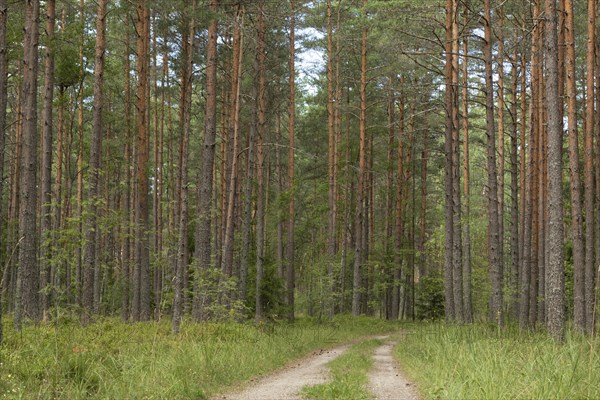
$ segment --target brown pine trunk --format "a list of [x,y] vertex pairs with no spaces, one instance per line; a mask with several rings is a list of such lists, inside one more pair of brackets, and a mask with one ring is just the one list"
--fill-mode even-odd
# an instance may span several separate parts
[[489,266],[491,286],[490,311],[490,320],[499,326],[503,325],[502,305],[503,301],[503,285],[499,228],[498,189],[496,166],[496,138],[494,112],[494,103],[492,59],[491,5],[489,0],[484,0],[484,29],[485,41],[483,55],[485,66],[486,123],[487,149],[488,187],[489,211]]
[[295,289],[295,270],[294,266],[295,246],[294,240],[295,226],[294,178],[295,152],[295,118],[296,98],[295,77],[296,73],[295,62],[295,29],[296,17],[295,0],[290,0],[290,26],[289,49],[289,56],[288,60],[289,66],[289,117],[288,128],[289,140],[288,163],[288,187],[289,193],[288,216],[288,227],[287,254],[288,262],[286,274],[287,308],[287,317],[288,321],[293,321],[295,317],[294,293]]
[[557,21],[556,4],[555,0],[546,0],[545,7],[545,20],[546,31],[545,50],[546,57],[545,70],[547,79],[545,96],[548,109],[547,119],[548,135],[548,165],[549,187],[548,193],[549,209],[548,237],[549,255],[547,270],[547,285],[546,298],[548,331],[553,338],[560,341],[564,339],[565,328],[564,269],[563,230],[562,168],[562,122],[560,118],[560,110],[561,106],[557,81],[558,70],[556,29]]
[[20,119],[22,128],[20,189],[19,226],[19,248],[16,295],[15,304],[15,329],[21,329],[23,319],[29,318],[35,321],[40,320],[40,313],[38,300],[39,282],[36,235],[31,233],[37,232],[37,196],[36,179],[38,166],[37,151],[38,145],[37,116],[38,56],[39,22],[39,0],[27,0],[26,5],[26,10],[23,47],[23,80],[21,100],[22,104]]
[[[364,178],[366,167],[366,98],[367,72],[367,38],[368,30],[365,25],[362,32],[361,53],[361,62],[360,85],[359,89],[360,95],[359,142],[359,163],[357,188],[356,195],[355,230],[355,250],[353,276],[352,315],[360,315],[362,279],[362,272],[364,253],[363,243],[362,242],[365,218],[363,214],[364,210]],[[363,0],[363,5],[367,4],[368,0]]]
[[[44,99],[42,119],[42,161],[41,184],[41,200],[40,235],[41,240],[40,247],[41,296],[42,317],[44,321],[48,321],[48,312],[51,300],[51,275],[52,239],[51,235],[52,227],[52,188],[51,184],[52,178],[53,108],[54,86],[54,46],[46,46],[44,69]],[[52,43],[54,39],[55,23],[55,0],[49,0],[46,5],[46,33],[48,42]]]
[[454,89],[452,85],[452,31],[453,9],[454,0],[446,0],[445,41],[445,68],[444,72],[445,80],[445,93],[444,97],[445,107],[445,165],[444,169],[445,181],[445,233],[444,256],[444,268],[445,318],[447,322],[452,322],[455,318],[454,289],[453,286],[453,246],[454,240],[453,236],[454,230],[453,196],[452,198],[453,188],[453,140],[452,111],[454,95]]
[[577,93],[575,71],[575,45],[573,5],[572,0],[563,0],[566,22],[565,38],[566,48],[566,91],[568,114],[569,163],[570,177],[571,205],[573,252],[574,288],[574,323],[576,328],[582,332],[585,328],[585,250],[583,241],[581,188],[579,159],[579,146],[577,122],[577,108],[576,99]]
[[594,84],[595,80],[596,22],[597,1],[593,0],[588,0],[587,41],[586,76],[586,126],[584,138],[584,161],[585,193],[584,197],[585,207],[585,308],[586,333],[592,334],[594,330],[595,278],[594,253],[595,228],[594,223],[594,158],[593,141],[595,118],[594,113],[595,99]]
[[452,257],[453,267],[453,282],[455,320],[460,323],[464,322],[463,299],[463,262],[462,257],[461,196],[460,177],[461,173],[460,152],[459,106],[458,104],[459,68],[459,38],[458,15],[458,0],[453,0],[452,23],[452,85],[453,91],[451,119],[452,121],[452,181],[453,215],[453,253]]
[[498,233],[499,239],[498,243],[499,247],[499,264],[500,274],[504,275],[504,218],[505,196],[505,98],[504,94],[505,90],[504,63],[505,54],[504,47],[504,19],[505,21],[503,2],[498,6],[498,26],[496,34],[498,45],[497,61],[498,87],[498,108],[497,123],[498,147],[497,151],[498,159],[498,213]]
[[[206,53],[206,96],[203,145],[201,150],[202,156],[200,175],[198,181],[198,221],[196,226],[195,241],[196,274],[199,275],[202,270],[208,268],[211,262],[211,206],[213,198],[213,172],[215,161],[217,105],[217,40],[218,26],[216,16],[218,0],[210,0],[209,7],[213,16],[209,23]],[[202,296],[197,285],[195,287],[192,313],[195,320],[202,318],[201,302]]]

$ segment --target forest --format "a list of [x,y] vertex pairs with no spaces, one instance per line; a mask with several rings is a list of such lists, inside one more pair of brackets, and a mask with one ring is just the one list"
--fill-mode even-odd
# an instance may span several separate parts
[[[17,371],[16,362],[29,340],[65,341],[69,358],[91,353],[73,340],[79,335],[144,337],[143,329],[173,345],[195,346],[190,336],[218,328],[235,335],[295,328],[306,334],[318,324],[343,330],[345,340],[379,332],[436,327],[448,338],[466,333],[535,338],[551,348],[586,348],[585,380],[599,378],[591,370],[600,364],[600,349],[596,336],[600,255],[600,51],[597,1],[549,0],[253,0],[0,0],[0,391],[39,398],[105,396],[153,398],[151,392],[101,392],[103,380],[67,393],[55,391],[74,376],[95,376],[81,359],[62,375]],[[216,384],[203,389],[156,395],[175,398],[204,398],[224,389]],[[442,385],[420,391],[431,398],[462,396]],[[30,392],[38,384],[30,375],[49,383],[50,392]],[[565,396],[594,397],[594,391],[572,392],[565,383]],[[298,357],[312,349],[299,345],[285,357]],[[225,384],[233,384],[265,371],[249,371]],[[418,358],[407,349],[395,349],[398,359]],[[524,398],[549,395],[534,389],[520,393]],[[407,361],[409,376],[424,366]],[[269,370],[283,366],[290,358],[277,360]]]

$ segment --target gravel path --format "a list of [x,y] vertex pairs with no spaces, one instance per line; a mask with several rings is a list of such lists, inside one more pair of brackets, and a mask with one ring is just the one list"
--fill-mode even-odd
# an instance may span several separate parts
[[304,386],[310,386],[320,384],[326,382],[328,377],[328,369],[326,365],[349,348],[349,344],[328,350],[321,350],[314,353],[310,357],[296,361],[295,363],[283,370],[267,377],[260,379],[251,386],[238,392],[218,395],[213,399],[242,400],[299,400],[303,398],[298,394]]
[[405,379],[400,371],[392,354],[395,342],[388,342],[377,348],[374,354],[374,365],[368,376],[369,378],[369,388],[377,400],[418,400],[418,394],[415,387]]

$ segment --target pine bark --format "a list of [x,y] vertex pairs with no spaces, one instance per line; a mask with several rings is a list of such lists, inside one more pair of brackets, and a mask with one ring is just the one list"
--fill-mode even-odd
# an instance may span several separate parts
[[499,231],[498,186],[496,164],[496,133],[495,128],[492,57],[491,7],[490,0],[484,0],[484,31],[485,41],[483,55],[485,66],[486,127],[487,145],[487,159],[489,214],[489,272],[491,284],[490,313],[490,320],[499,326],[503,325],[502,305],[503,301],[503,286],[501,254]]
[[37,152],[39,137],[37,127],[37,108],[39,21],[40,4],[39,0],[27,0],[25,6],[25,21],[23,47],[23,82],[21,92],[21,112],[20,117],[22,133],[21,152],[19,227],[19,248],[15,306],[15,329],[21,330],[23,319],[31,319],[37,322],[40,318],[40,314],[38,298],[39,286],[39,279],[36,236],[37,228],[37,194],[36,181],[38,166]]
[[564,0],[564,5],[566,28],[565,33],[566,55],[566,91],[568,114],[569,161],[570,179],[572,229],[573,251],[574,286],[574,325],[580,331],[585,330],[585,251],[583,239],[583,232],[580,169],[579,145],[577,121],[577,106],[576,101],[577,93],[575,71],[575,45],[573,5],[572,0]]
[[40,246],[41,298],[42,318],[47,321],[51,298],[51,275],[52,239],[51,235],[52,227],[52,209],[51,205],[52,197],[52,160],[53,150],[52,146],[53,140],[53,108],[54,86],[54,51],[55,47],[54,38],[56,13],[55,6],[55,0],[49,0],[46,5],[46,35],[48,43],[46,47],[44,66],[44,96],[42,118],[42,156],[41,187]]
[[594,152],[595,104],[595,69],[596,47],[596,22],[597,2],[593,0],[588,0],[587,33],[586,83],[586,124],[584,138],[584,168],[585,186],[584,190],[585,216],[585,310],[586,333],[592,334],[594,330],[595,280],[594,252],[595,238],[594,211]]
[[136,4],[136,26],[137,38],[136,43],[138,80],[137,93],[138,128],[137,147],[137,171],[136,175],[137,181],[136,218],[136,255],[134,277],[133,310],[133,320],[138,321],[144,321],[150,319],[150,299],[149,220],[148,178],[149,164],[149,137],[148,82],[149,16],[147,0],[138,0]]
[[264,170],[265,156],[264,147],[266,131],[266,68],[265,64],[266,36],[266,27],[265,4],[265,0],[259,0],[259,8],[257,40],[258,87],[258,97],[257,101],[258,111],[257,142],[257,198],[256,205],[257,209],[256,218],[256,277],[255,320],[260,321],[264,319],[264,307],[262,295],[264,275],[265,249],[265,176]]
[[[366,26],[362,29],[360,84],[359,88],[360,98],[359,135],[359,165],[357,182],[356,201],[355,224],[355,241],[353,277],[352,310],[352,315],[359,315],[361,312],[362,270],[363,266],[364,250],[362,240],[365,227],[364,204],[364,179],[366,167],[366,98],[367,72],[367,38],[368,30]],[[363,5],[366,5],[368,0],[363,0]]]
[[564,311],[565,305],[563,232],[562,166],[562,122],[560,118],[560,102],[558,84],[557,35],[556,31],[557,23],[556,0],[545,0],[546,31],[545,48],[546,59],[545,70],[547,79],[546,86],[546,101],[548,108],[548,162],[549,184],[548,196],[549,206],[548,236],[549,254],[547,269],[547,289],[546,293],[547,323],[549,334],[558,341],[564,340],[565,328],[565,316]]

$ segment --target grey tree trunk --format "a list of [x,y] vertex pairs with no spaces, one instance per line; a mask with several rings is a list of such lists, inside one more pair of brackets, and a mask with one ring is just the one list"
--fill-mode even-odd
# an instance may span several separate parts
[[19,223],[19,245],[18,268],[16,284],[15,313],[15,328],[20,331],[23,319],[29,318],[37,322],[40,318],[40,314],[38,298],[39,286],[39,278],[36,235],[37,229],[37,192],[36,181],[38,166],[37,152],[39,137],[37,127],[37,106],[39,23],[40,0],[28,0],[25,5],[26,9],[23,48],[23,80],[21,98],[21,112],[20,119],[22,126],[20,192]]
[[558,81],[557,36],[556,31],[557,23],[556,0],[545,0],[545,24],[546,32],[545,47],[546,61],[545,65],[546,79],[546,101],[548,109],[547,121],[548,133],[548,164],[549,186],[548,194],[549,208],[548,234],[549,258],[547,268],[547,287],[546,298],[548,331],[553,338],[559,341],[564,340],[565,328],[565,298],[564,277],[563,222],[562,175],[562,150],[563,146],[560,113],[561,106],[557,81]]

